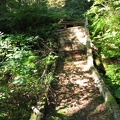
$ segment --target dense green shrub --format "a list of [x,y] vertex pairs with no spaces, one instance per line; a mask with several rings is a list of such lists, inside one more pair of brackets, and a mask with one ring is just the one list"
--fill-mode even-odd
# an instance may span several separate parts
[[113,88],[114,90],[113,94],[118,98],[120,98],[119,94],[118,96],[118,91],[120,94],[120,89],[119,91],[120,85],[120,64],[119,66],[120,60],[120,22],[119,24],[120,16],[120,1],[118,0],[95,0],[93,5],[89,11],[87,12],[90,22],[92,23],[90,28],[91,32],[91,36],[93,40],[93,43],[97,46],[98,50],[100,56],[104,56],[103,62],[104,62],[104,58],[106,61],[106,59],[110,61],[106,69],[106,75],[111,78],[108,81],[109,84],[112,90]]
[[32,45],[34,46],[36,39],[37,38],[33,36],[31,37],[25,37],[25,35],[4,35],[4,34],[0,36],[0,86],[0,108],[1,106],[0,113],[0,119],[2,120],[6,119],[13,120],[20,119],[18,120],[29,119],[30,116],[31,106],[36,104],[38,101],[42,101],[45,96],[46,92],[46,91],[49,87],[51,81],[53,80],[52,73],[47,70],[45,74],[46,67],[53,64],[56,57],[55,55],[49,54],[46,55],[42,54],[39,56],[31,50]]
[[[61,15],[59,12],[59,14],[55,11],[48,9],[47,4],[48,3],[42,2],[38,3],[40,4],[36,3],[30,4],[25,3],[20,7],[15,7],[14,9],[10,7],[9,9],[5,8],[7,9],[6,13],[3,8],[1,11],[0,23],[0,30],[4,32],[9,32],[16,33],[28,33],[33,35],[34,34],[39,35],[37,34],[45,36],[46,34],[46,32],[50,31],[50,30],[55,28],[59,26],[57,24],[60,19]],[[8,2],[7,3],[8,5]]]
[[54,29],[59,28],[58,22],[63,19],[65,20],[69,20],[73,21],[74,20],[79,21],[82,19],[84,19],[84,12],[88,9],[91,4],[89,4],[87,5],[88,2],[75,0],[70,2],[68,1],[64,1],[64,6],[58,7],[63,1],[55,1],[56,5],[58,2],[58,6],[51,7],[47,7],[49,6],[49,1],[51,4],[52,0],[46,1],[47,2],[41,0],[38,2],[34,2],[28,3],[31,1],[26,2],[22,1],[22,3],[19,3],[19,1],[14,1],[10,0],[12,1],[6,1],[6,5],[4,5],[4,9],[2,8],[1,8],[0,26],[0,30],[4,32],[11,32],[11,30],[14,34],[15,32],[20,33],[27,33],[37,35],[46,36],[46,33],[50,34],[52,34],[48,32]]
[[46,27],[46,30],[48,26],[48,28],[50,27],[56,22],[58,22],[59,18],[58,14],[56,12],[56,14],[52,12],[51,12],[48,10],[46,5],[43,6],[39,4],[33,4],[31,5],[25,5],[20,8],[21,9],[16,10],[14,14],[13,15],[12,21],[10,25],[11,25],[11,29],[20,31],[21,32],[31,32],[37,29],[43,33],[42,30],[43,32]]

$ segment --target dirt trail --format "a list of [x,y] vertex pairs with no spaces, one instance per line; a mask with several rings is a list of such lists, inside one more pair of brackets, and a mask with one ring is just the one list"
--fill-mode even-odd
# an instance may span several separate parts
[[64,57],[64,61],[59,61],[58,66],[56,70],[56,74],[58,75],[58,79],[53,83],[52,82],[52,87],[53,87],[49,93],[48,99],[49,97],[47,108],[46,106],[46,111],[45,115],[44,120],[110,120],[110,115],[104,103],[104,99],[103,98],[99,92],[99,90],[95,87],[93,78],[89,70],[86,69],[87,63],[86,49],[85,44],[86,46],[85,29],[82,27],[73,27],[61,32],[60,33],[60,43],[61,47],[60,51]]

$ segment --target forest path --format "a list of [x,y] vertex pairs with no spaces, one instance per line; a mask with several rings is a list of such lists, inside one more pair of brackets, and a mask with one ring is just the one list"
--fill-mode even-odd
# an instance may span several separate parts
[[86,32],[84,27],[79,26],[77,27],[73,27],[63,30],[59,31],[60,50],[59,50],[61,55],[63,56],[64,60],[59,60],[58,65],[56,69],[56,74],[58,77],[58,79],[52,83],[52,88],[49,93],[48,98],[48,104],[46,107],[45,113],[44,120],[110,120],[109,113],[105,105],[104,100],[98,89],[95,86],[91,73],[87,68],[87,63],[86,42]]

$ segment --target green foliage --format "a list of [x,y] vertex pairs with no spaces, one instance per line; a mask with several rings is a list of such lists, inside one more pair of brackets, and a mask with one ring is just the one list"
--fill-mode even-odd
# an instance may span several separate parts
[[[85,1],[73,0],[69,1],[61,0],[33,0],[35,1],[27,0],[0,0],[0,5],[1,3],[0,10],[0,119],[3,120],[27,120],[30,118],[31,106],[36,104],[38,101],[42,101],[46,96],[46,92],[49,88],[51,81],[53,82],[54,78],[53,74],[54,74],[53,66],[58,56],[53,52],[56,48],[58,49],[57,41],[56,30],[60,28],[58,24],[60,20],[68,20],[72,21],[74,20],[79,21],[84,18],[84,12],[88,9],[89,5],[86,4]],[[51,6],[47,3],[55,4],[53,2],[57,3],[57,6]],[[1,33],[4,32],[5,34]]]
[[[57,24],[60,19],[61,15],[60,11],[59,13],[55,11],[48,9],[47,4],[47,3],[42,1],[38,3],[35,3],[37,2],[30,4],[26,3],[22,4],[23,5],[18,7],[12,8],[10,6],[10,10],[8,9],[4,14],[4,10],[3,9],[1,10],[0,25],[0,30],[4,32],[21,33],[27,33],[34,35],[38,35],[38,34],[42,36],[46,36],[48,31],[49,32],[52,29],[54,29],[59,26]],[[7,3],[9,7],[9,3],[7,1]],[[56,27],[55,25],[56,22]],[[15,4],[17,4],[16,2]]]
[[119,98],[120,100],[120,86],[115,92],[115,97]]
[[119,82],[120,78],[120,65],[109,65],[107,69],[106,67],[107,73],[107,75],[111,78],[112,82],[112,84],[115,84],[120,86],[120,80]]
[[90,28],[91,32],[92,40],[93,38],[93,43],[98,47],[99,53],[105,56],[105,60],[106,59],[112,60],[111,61],[106,69],[106,73],[108,77],[110,77],[109,81],[109,85],[114,89],[113,94],[115,94],[115,97],[120,98],[118,94],[119,93],[120,81],[120,68],[119,64],[120,58],[120,26],[119,22],[120,18],[120,11],[119,7],[120,5],[120,1],[118,0],[95,0],[93,5],[91,8],[87,13],[88,16],[92,24]]
[[16,30],[22,32],[33,32],[33,30],[41,29],[42,34],[43,33],[42,31],[46,29],[47,30],[46,26],[47,27],[48,26],[52,26],[53,23],[58,22],[59,18],[59,16],[56,12],[56,14],[48,10],[46,5],[43,6],[39,4],[34,4],[30,5],[25,5],[20,8],[21,9],[16,10],[13,14],[12,21],[10,25],[10,29],[11,28],[14,30],[12,31]]
[[[58,22],[62,19],[74,21],[73,20],[79,21],[84,18],[84,12],[88,9],[90,5],[88,3],[88,5],[86,4],[87,2],[75,0],[70,2],[65,0],[63,1],[59,0],[54,2],[56,4],[58,4],[57,3],[62,5],[64,3],[63,7],[58,7],[59,5],[52,7],[48,7],[49,5],[48,4],[53,2],[52,0],[45,1],[41,0],[38,2],[31,2],[31,4],[29,0],[27,1],[29,2],[21,1],[23,3],[20,3],[20,1],[13,1],[11,0],[6,2],[5,9],[2,8],[0,12],[1,17],[0,18],[0,30],[2,30],[4,32],[11,32],[12,30],[12,33],[28,33],[33,35],[48,36],[49,32],[54,29],[59,28]],[[6,12],[5,10],[6,8]]]
[[50,83],[53,79],[52,73],[47,70],[47,72],[48,73],[42,72],[46,70],[46,66],[54,64],[54,62],[57,57],[57,56],[51,54],[46,56],[47,57],[42,58],[34,53],[30,45],[32,40],[32,44],[34,45],[34,36],[30,37],[27,37],[21,34],[16,36],[14,35],[1,35],[0,40],[0,70],[1,68],[0,75],[0,84],[2,85],[0,88],[0,103],[1,101],[0,119],[7,119],[14,120],[19,118],[17,117],[20,116],[19,119],[23,120],[24,119],[29,119],[30,115],[29,112],[31,108],[30,109],[31,106],[36,104],[38,100],[42,100],[46,93],[45,93],[48,88]]
[[65,4],[61,9],[65,11],[65,13],[63,19],[70,21],[75,21],[73,20],[78,21],[83,20],[85,18],[85,14],[84,13],[88,10],[92,3],[93,2],[88,3],[87,0],[73,0],[69,1],[67,0]]

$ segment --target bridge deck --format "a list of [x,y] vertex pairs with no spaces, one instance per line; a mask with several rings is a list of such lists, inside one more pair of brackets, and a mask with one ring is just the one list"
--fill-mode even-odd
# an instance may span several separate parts
[[44,120],[110,120],[110,115],[109,117],[108,111],[105,105],[104,100],[98,89],[95,87],[93,78],[92,77],[91,73],[87,68],[86,70],[87,64],[87,53],[83,51],[86,51],[86,32],[84,27],[78,26],[79,27],[75,27],[69,28],[60,32],[59,31],[60,37],[59,36],[60,46],[60,51],[62,51],[64,59],[64,61],[59,61],[58,66],[56,70],[56,75],[57,73],[58,77],[57,81],[52,84],[53,88],[50,92],[49,95],[48,105],[46,110],[46,114]]

